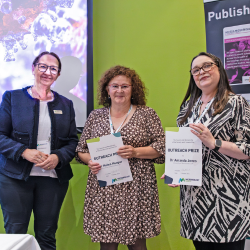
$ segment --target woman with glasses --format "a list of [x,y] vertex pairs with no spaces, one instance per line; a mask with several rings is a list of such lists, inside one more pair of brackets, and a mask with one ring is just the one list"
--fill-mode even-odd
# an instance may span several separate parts
[[42,250],[56,249],[56,241],[55,236],[60,209],[67,191],[69,180],[73,175],[69,162],[73,159],[78,140],[75,122],[75,116],[72,102],[49,88],[59,76],[61,69],[61,63],[59,57],[52,52],[43,52],[35,58],[32,67],[32,72],[35,78],[34,85],[19,90],[5,91],[0,108],[0,201],[3,214],[6,233],[11,234],[26,234],[32,210],[34,215],[34,226],[35,236]]
[[[198,56],[194,57],[191,63],[191,71],[189,86],[187,92],[181,105],[180,112],[177,118],[177,123],[179,127],[190,127],[192,133],[196,135],[203,143],[202,162],[203,167],[202,174],[202,186],[181,186],[180,202],[181,210],[181,236],[192,240],[196,250],[244,250],[245,238],[250,235],[250,170],[249,166],[250,146],[250,107],[246,100],[241,96],[234,94],[229,84],[227,76],[220,59],[212,54],[202,52]],[[169,185],[173,187],[178,185]]]
[[[116,250],[119,243],[128,245],[128,249],[146,250],[146,238],[150,238],[159,234],[161,225],[158,194],[154,163],[164,163],[165,145],[164,132],[159,118],[154,110],[146,106],[145,91],[144,85],[140,78],[135,71],[129,68],[121,66],[115,66],[104,73],[99,82],[99,104],[105,107],[92,111],[88,118],[76,150],[77,154],[76,159],[90,168],[85,196],[84,217],[84,232],[91,236],[92,242],[100,242],[101,250]],[[104,187],[100,187],[96,175],[101,169],[101,165],[96,161],[91,158],[87,145],[86,140],[111,134],[120,132],[123,140],[124,146],[120,147],[117,153],[123,158],[128,159],[133,178],[132,181],[127,182]]]

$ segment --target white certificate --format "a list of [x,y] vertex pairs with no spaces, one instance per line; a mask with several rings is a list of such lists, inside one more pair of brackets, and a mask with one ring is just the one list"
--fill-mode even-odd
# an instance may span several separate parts
[[46,154],[50,154],[50,142],[47,140],[40,140],[42,141],[38,141],[37,144],[37,150]]
[[88,140],[87,139],[87,143],[91,157],[93,162],[98,162],[101,166],[101,170],[98,172],[97,177],[100,187],[106,186],[132,181],[133,179],[128,161],[129,160],[123,158],[117,154],[119,148],[124,145],[122,139],[120,132],[113,134]]
[[166,147],[165,170],[165,183],[170,184],[201,186],[202,184],[202,142],[198,137],[191,133],[191,128],[187,127],[173,128],[165,128],[166,142]]

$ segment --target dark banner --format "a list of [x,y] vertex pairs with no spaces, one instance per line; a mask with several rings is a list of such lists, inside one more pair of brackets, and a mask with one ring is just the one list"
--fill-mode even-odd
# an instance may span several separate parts
[[221,59],[225,67],[231,86],[236,93],[241,94],[250,102],[250,77],[250,0],[224,0],[218,1],[208,0],[204,0],[205,17],[206,27],[206,32],[207,52],[214,54]]

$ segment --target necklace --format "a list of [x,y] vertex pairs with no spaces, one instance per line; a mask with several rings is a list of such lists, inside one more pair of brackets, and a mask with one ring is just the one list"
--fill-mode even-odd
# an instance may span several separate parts
[[117,133],[120,129],[124,123],[129,114],[132,109],[132,104],[131,104],[129,109],[126,115],[126,116],[123,121],[120,125],[114,133],[114,131],[111,117],[110,110],[110,106],[109,109],[109,118],[110,126],[111,134]]
[[[38,94],[38,97],[35,97],[33,93],[34,90],[33,89],[34,86],[33,86],[29,88],[29,93],[32,97],[40,100],[41,101],[47,101],[47,97],[46,96],[46,100],[42,100],[41,96],[39,94],[36,90],[35,92],[37,96]],[[53,100],[54,99],[54,95],[52,91],[50,89],[51,96],[50,100]]]

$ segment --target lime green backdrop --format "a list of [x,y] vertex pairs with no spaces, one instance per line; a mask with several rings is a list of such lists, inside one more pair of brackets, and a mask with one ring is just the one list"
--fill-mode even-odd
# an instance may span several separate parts
[[[199,0],[99,0],[93,0],[94,52],[94,91],[96,97],[97,82],[103,72],[110,67],[119,64],[134,68],[141,77],[148,89],[148,100],[147,105],[155,109],[161,119],[163,127],[176,125],[175,120],[189,81],[189,67],[192,57],[205,49],[205,31],[203,1]],[[86,166],[80,165],[73,161],[72,166],[74,173],[74,177],[70,182],[70,186],[61,211],[57,236],[57,250],[74,250],[78,249],[85,250],[99,250],[99,243],[92,243],[90,237],[83,233],[82,226],[84,196],[88,170]],[[164,171],[164,165],[156,165],[162,220],[162,231],[160,235],[147,241],[148,250],[193,250],[192,242],[179,236],[180,225],[179,214],[179,188],[172,189],[164,185],[160,177]],[[33,234],[33,217],[27,233]],[[0,233],[4,232],[2,217],[0,217]],[[119,246],[120,250],[126,249],[126,246]],[[95,99],[95,108],[99,107]]]

